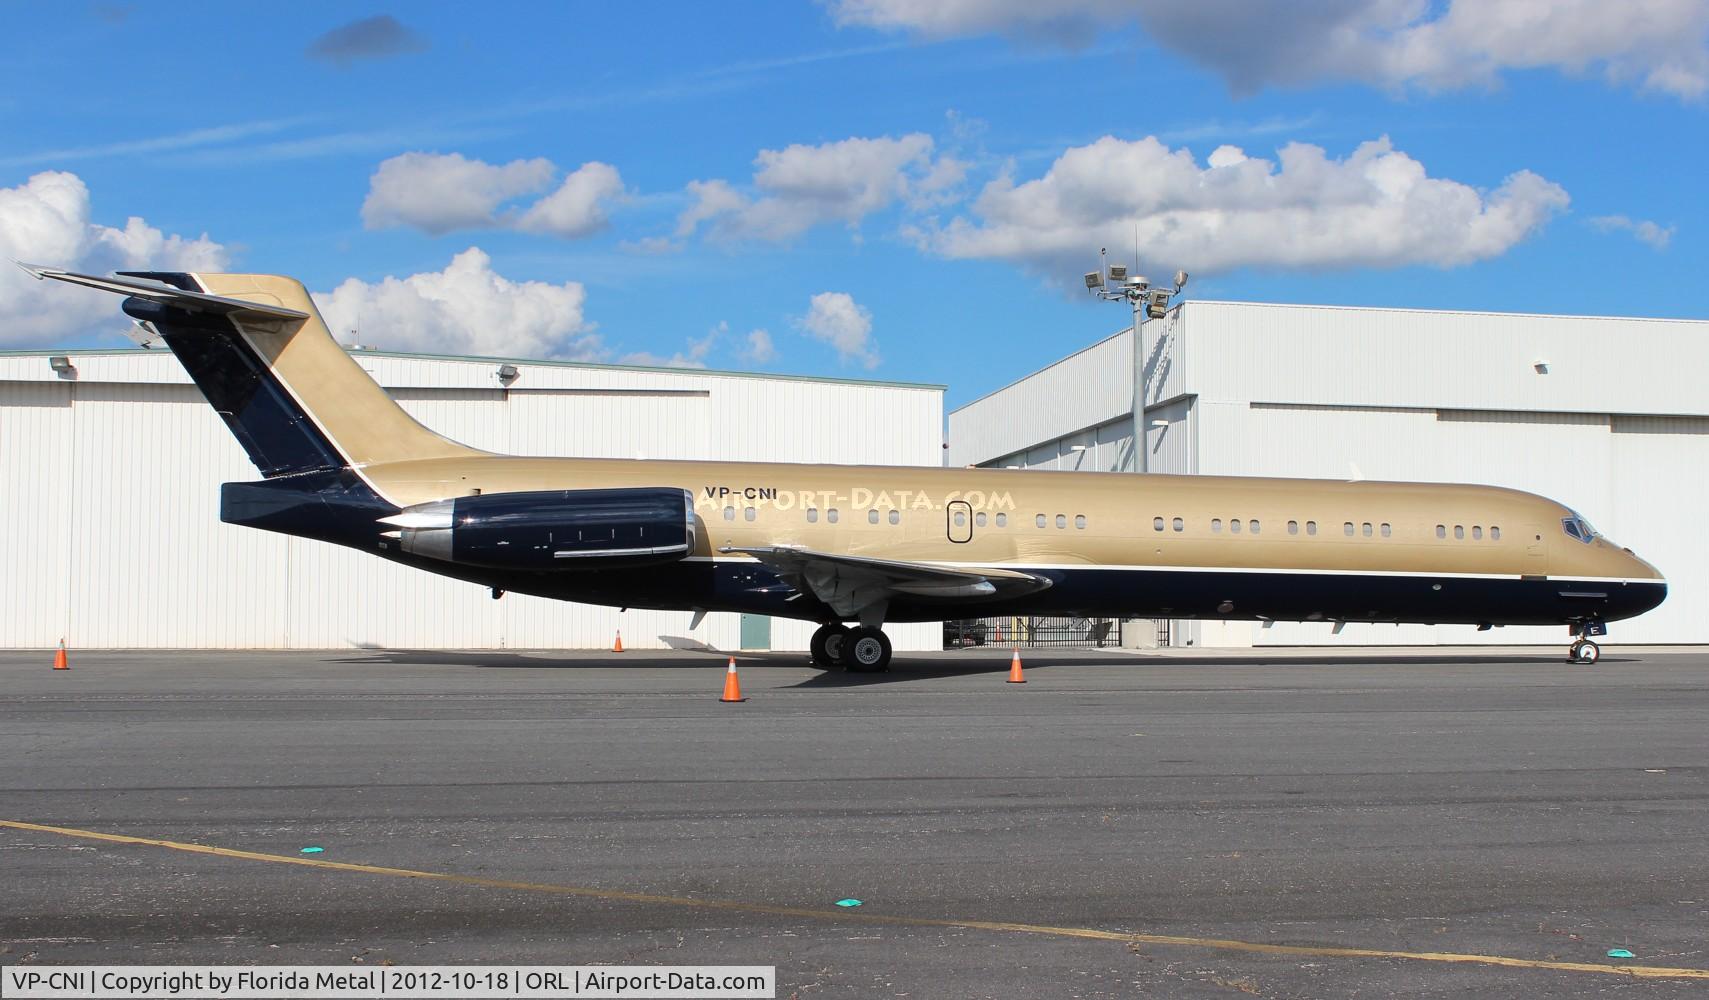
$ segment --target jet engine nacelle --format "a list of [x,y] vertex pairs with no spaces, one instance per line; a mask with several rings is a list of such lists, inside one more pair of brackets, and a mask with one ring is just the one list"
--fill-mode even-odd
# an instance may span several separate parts
[[399,529],[388,533],[406,553],[460,564],[507,569],[570,570],[617,566],[640,566],[678,561],[695,549],[696,532],[692,493],[679,488],[624,488],[610,489],[536,491],[474,495],[417,505],[380,520]]

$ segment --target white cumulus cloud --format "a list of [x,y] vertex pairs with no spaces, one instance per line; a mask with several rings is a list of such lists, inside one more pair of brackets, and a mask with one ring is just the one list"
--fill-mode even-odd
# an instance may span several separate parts
[[516,222],[519,229],[569,238],[581,238],[603,229],[607,225],[606,204],[624,193],[624,186],[617,168],[597,161],[587,163],[568,175],[558,189],[529,207]]
[[457,154],[409,152],[383,161],[370,179],[370,189],[361,210],[365,227],[372,229],[407,226],[437,235],[459,229],[495,227],[499,207],[512,199],[546,189],[555,174],[555,166],[547,159],[518,160],[498,166]]
[[876,368],[880,362],[876,344],[872,337],[872,315],[866,308],[859,305],[847,292],[823,292],[811,296],[808,312],[797,320],[797,324],[810,336],[831,345],[843,362],[857,361],[869,369]]
[[749,364],[762,365],[774,360],[779,356],[769,331],[758,327],[747,334],[746,343],[740,353],[742,360]]
[[1628,232],[1636,239],[1650,246],[1657,251],[1663,251],[1667,249],[1675,232],[1675,226],[1664,227],[1650,220],[1635,220],[1623,215],[1595,216],[1588,221],[1592,226],[1603,232],[1623,231]]
[[705,224],[715,239],[786,241],[818,224],[838,222],[855,227],[863,218],[905,199],[936,199],[960,182],[966,166],[950,158],[933,156],[934,140],[922,132],[897,137],[853,138],[816,145],[794,144],[780,150],[762,150],[756,157],[751,196],[722,179],[690,181],[691,206],[678,217],[677,236],[686,237]]
[[49,171],[36,174],[17,187],[0,188],[0,344],[19,346],[51,346],[68,338],[84,337],[98,330],[124,331],[130,323],[117,309],[118,300],[110,294],[35,279],[9,264],[12,259],[92,273],[104,273],[114,270],[164,270],[209,271],[224,269],[229,257],[227,249],[204,234],[195,238],[166,234],[137,217],[130,217],[121,229],[91,222],[91,198],[86,184],[74,173]]
[[1154,138],[1129,141],[1108,137],[1064,152],[1041,177],[1018,184],[1006,176],[988,184],[965,215],[914,232],[921,245],[951,258],[1007,259],[1047,274],[1075,274],[1097,246],[1132,247],[1136,231],[1149,263],[1166,269],[1221,270],[1240,267],[1305,268],[1424,264],[1454,266],[1498,255],[1533,233],[1569,204],[1563,188],[1527,170],[1512,174],[1491,192],[1428,174],[1423,164],[1392,147],[1386,137],[1363,143],[1345,159],[1331,159],[1321,147],[1294,142],[1280,149],[1274,162],[1226,145],[1213,152],[1202,167],[1187,149],[1171,149]]
[[600,360],[606,353],[592,325],[584,319],[585,289],[579,282],[512,281],[493,271],[490,256],[473,246],[455,256],[442,271],[420,273],[401,278],[389,276],[372,284],[351,277],[329,292],[315,293],[314,298],[329,327],[342,340],[359,328],[362,343],[385,349],[478,355]]
[[1136,22],[1153,40],[1219,73],[1236,91],[1344,79],[1391,87],[1453,88],[1494,83],[1504,71],[1546,68],[1573,73],[1598,72],[1611,80],[1690,99],[1709,93],[1709,5],[1699,0],[1628,0],[1612,6],[1603,0],[1295,0],[1061,0],[1045,4],[1023,0],[832,0],[838,23],[907,30],[937,38],[999,31],[1029,38],[1043,36],[1068,44],[1084,44],[1113,27]]

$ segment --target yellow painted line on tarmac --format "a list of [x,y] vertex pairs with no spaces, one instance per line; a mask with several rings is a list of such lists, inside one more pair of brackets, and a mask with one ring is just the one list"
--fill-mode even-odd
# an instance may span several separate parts
[[1451,952],[1414,952],[1380,949],[1271,944],[1231,939],[1138,933],[988,920],[915,917],[684,897],[555,884],[525,882],[289,856],[0,819],[0,827],[124,845],[154,847],[197,854],[318,869],[417,879],[469,886],[643,904],[881,925],[963,929],[1060,937],[1298,957],[1387,959],[1615,975],[1640,978],[1709,980],[1709,969],[1570,962]]

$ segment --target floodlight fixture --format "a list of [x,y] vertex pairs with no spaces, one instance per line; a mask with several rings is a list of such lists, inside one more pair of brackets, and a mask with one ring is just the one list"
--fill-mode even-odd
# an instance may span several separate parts
[[1126,265],[1122,264],[1112,264],[1109,268],[1109,280],[1113,283],[1119,284],[1125,282],[1128,276],[1128,270]]
[[1178,293],[1184,288],[1189,279],[1189,273],[1183,270],[1178,270],[1174,277],[1174,290]]
[[1088,290],[1096,290],[1102,287],[1104,283],[1103,274],[1097,270],[1093,272],[1087,272],[1084,276],[1085,285]]
[[53,356],[48,359],[52,370],[61,378],[76,378],[77,371],[68,356]]
[[516,366],[509,364],[502,364],[495,372],[496,377],[507,386],[516,380],[520,374],[519,370]]
[[1166,428],[1170,426],[1170,420],[1159,418],[1150,421],[1150,426],[1154,428]]

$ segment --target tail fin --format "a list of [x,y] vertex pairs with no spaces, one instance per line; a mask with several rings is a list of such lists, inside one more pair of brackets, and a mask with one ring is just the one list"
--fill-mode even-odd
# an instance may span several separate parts
[[52,278],[127,295],[123,311],[154,326],[266,478],[403,460],[468,456],[482,453],[443,437],[415,421],[333,340],[304,286],[292,278],[269,275],[157,272],[125,272],[111,279],[21,264],[38,278]]

